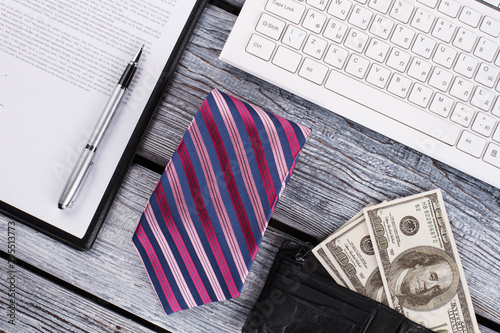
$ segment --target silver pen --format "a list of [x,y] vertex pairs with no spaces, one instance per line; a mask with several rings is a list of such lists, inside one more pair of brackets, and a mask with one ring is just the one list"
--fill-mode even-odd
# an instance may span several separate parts
[[73,204],[80,189],[93,163],[93,158],[101,140],[126,91],[130,84],[138,66],[138,62],[144,48],[144,44],[137,52],[133,58],[128,64],[118,83],[112,92],[106,105],[87,143],[79,157],[69,177],[60,197],[58,204],[58,208],[62,210],[68,208]]

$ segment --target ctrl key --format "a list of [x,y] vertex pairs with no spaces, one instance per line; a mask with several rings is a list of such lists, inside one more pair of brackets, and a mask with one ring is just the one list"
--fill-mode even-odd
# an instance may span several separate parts
[[269,61],[276,45],[275,43],[257,34],[253,34],[246,48],[247,52],[260,58],[266,61]]
[[500,146],[496,145],[497,144],[490,143],[483,158],[484,161],[498,168],[500,168]]

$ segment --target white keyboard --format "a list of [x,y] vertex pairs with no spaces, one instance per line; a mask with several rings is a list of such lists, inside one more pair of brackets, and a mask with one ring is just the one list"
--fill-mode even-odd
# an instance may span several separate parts
[[500,0],[493,0],[488,4],[472,0],[256,0],[247,0],[220,56],[222,60],[339,114],[407,145],[490,184],[500,188],[500,52]]

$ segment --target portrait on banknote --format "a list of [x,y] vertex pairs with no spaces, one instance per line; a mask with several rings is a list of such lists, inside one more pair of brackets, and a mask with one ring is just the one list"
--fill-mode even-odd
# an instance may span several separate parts
[[458,270],[454,261],[443,251],[434,247],[421,246],[423,247],[416,247],[404,252],[395,259],[388,274],[388,283],[389,289],[392,295],[397,297],[401,305],[409,309],[417,311],[430,311],[441,307],[449,302],[456,293],[459,280]]

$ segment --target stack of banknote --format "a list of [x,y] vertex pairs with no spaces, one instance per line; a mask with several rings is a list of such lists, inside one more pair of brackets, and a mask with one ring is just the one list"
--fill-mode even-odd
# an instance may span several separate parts
[[436,332],[480,332],[477,323],[465,277],[440,190],[432,191],[376,205],[370,204],[321,243],[313,249],[313,253],[332,276],[336,282],[348,288],[385,304],[400,312],[410,319]]

